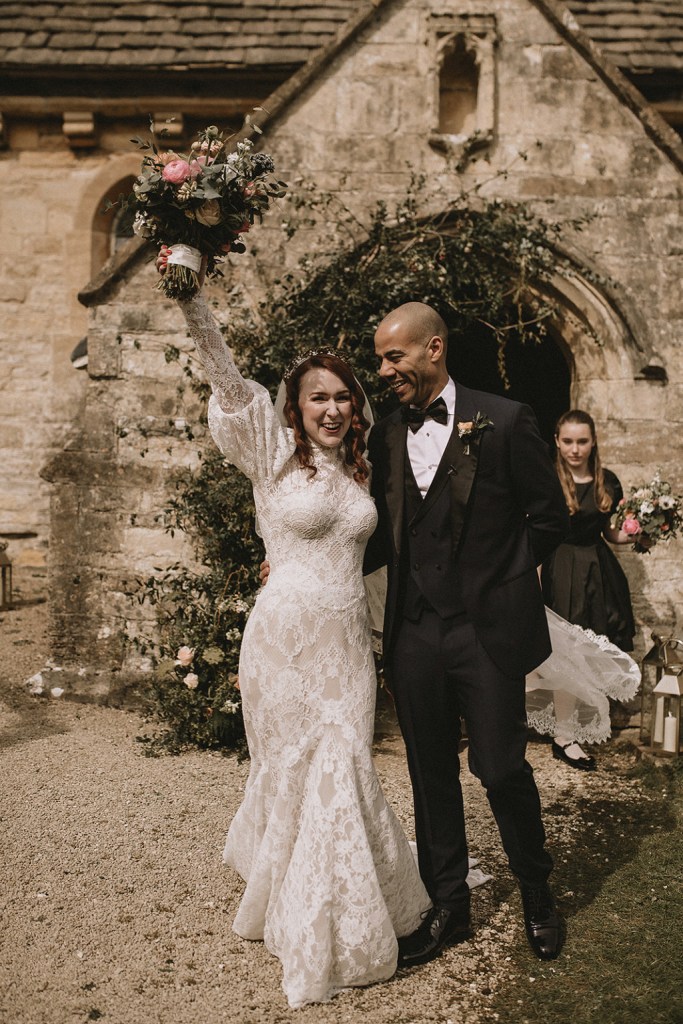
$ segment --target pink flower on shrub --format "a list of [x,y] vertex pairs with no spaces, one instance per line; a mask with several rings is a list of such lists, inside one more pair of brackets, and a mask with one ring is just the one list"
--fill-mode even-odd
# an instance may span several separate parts
[[633,536],[641,532],[641,526],[638,520],[634,517],[627,517],[624,521],[622,527],[623,532],[629,536]]
[[188,667],[193,661],[195,650],[187,646],[181,646],[178,651],[176,657],[176,663],[182,667]]
[[189,673],[185,676],[184,681],[185,685],[190,689],[196,689],[199,683],[199,677],[194,673]]
[[193,173],[193,169],[189,163],[182,159],[175,159],[166,164],[162,172],[162,177],[167,181],[173,184],[180,184],[189,179],[197,176],[200,170],[199,166]]

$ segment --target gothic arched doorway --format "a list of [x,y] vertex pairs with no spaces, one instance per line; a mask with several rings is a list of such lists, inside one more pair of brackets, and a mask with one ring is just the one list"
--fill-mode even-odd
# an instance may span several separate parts
[[497,342],[492,332],[482,325],[479,330],[468,331],[467,336],[458,336],[449,347],[448,364],[451,375],[466,386],[504,396],[528,404],[535,412],[543,438],[551,444],[556,421],[570,406],[571,369],[560,340],[556,340],[550,332],[540,343],[530,340],[522,343],[517,332],[510,332],[505,349],[505,364],[510,386],[506,389],[499,372]]

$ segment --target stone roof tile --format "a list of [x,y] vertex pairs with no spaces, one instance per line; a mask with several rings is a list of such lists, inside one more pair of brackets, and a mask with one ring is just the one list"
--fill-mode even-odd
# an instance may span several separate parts
[[[247,68],[262,65],[300,66],[321,49],[362,6],[363,0],[155,0],[27,0],[0,0],[0,64],[15,65],[81,66],[114,63],[140,69],[158,67],[160,60],[170,65],[187,64],[193,67],[237,64]],[[653,65],[683,71],[683,0],[565,0],[581,26],[620,67],[645,68],[649,56]],[[113,37],[116,41],[116,58],[112,56]]]
[[[339,31],[361,4],[361,0],[330,0],[329,4],[314,0],[133,0],[65,0],[58,2],[0,0],[0,24],[5,30],[0,39],[0,62],[17,66],[23,63],[70,66],[106,63],[142,68],[159,66],[160,59],[169,64],[188,63],[195,67],[235,63],[235,55],[244,67],[263,65],[301,66]],[[25,33],[45,33],[39,52],[27,53]],[[117,56],[112,55],[112,36],[117,39]],[[159,35],[164,34],[164,45],[159,45]]]
[[675,71],[683,71],[683,3],[679,0],[567,0],[568,5],[583,30],[594,39],[607,55],[621,68],[645,68],[650,57],[652,66],[665,67]]

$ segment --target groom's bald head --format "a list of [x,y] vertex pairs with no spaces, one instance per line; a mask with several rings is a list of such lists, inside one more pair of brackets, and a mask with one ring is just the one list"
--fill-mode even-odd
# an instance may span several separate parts
[[400,329],[402,335],[412,343],[425,342],[434,337],[438,337],[442,340],[445,353],[448,340],[448,329],[443,319],[434,308],[425,303],[413,301],[401,305],[390,312],[381,322],[377,330],[382,332],[395,333]]

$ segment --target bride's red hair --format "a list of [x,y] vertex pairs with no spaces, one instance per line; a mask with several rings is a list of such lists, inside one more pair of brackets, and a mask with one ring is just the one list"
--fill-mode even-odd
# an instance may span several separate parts
[[354,467],[353,478],[360,483],[364,483],[369,477],[369,467],[363,456],[366,449],[365,436],[370,425],[363,413],[364,395],[349,365],[337,355],[320,354],[307,357],[292,372],[286,381],[286,399],[284,409],[285,416],[294,433],[297,457],[301,466],[310,470],[312,477],[317,471],[313,458],[311,442],[304,430],[302,413],[299,404],[299,394],[302,377],[312,368],[321,368],[328,370],[340,379],[351,395],[352,413],[351,423],[342,443],[345,450],[345,464]]

